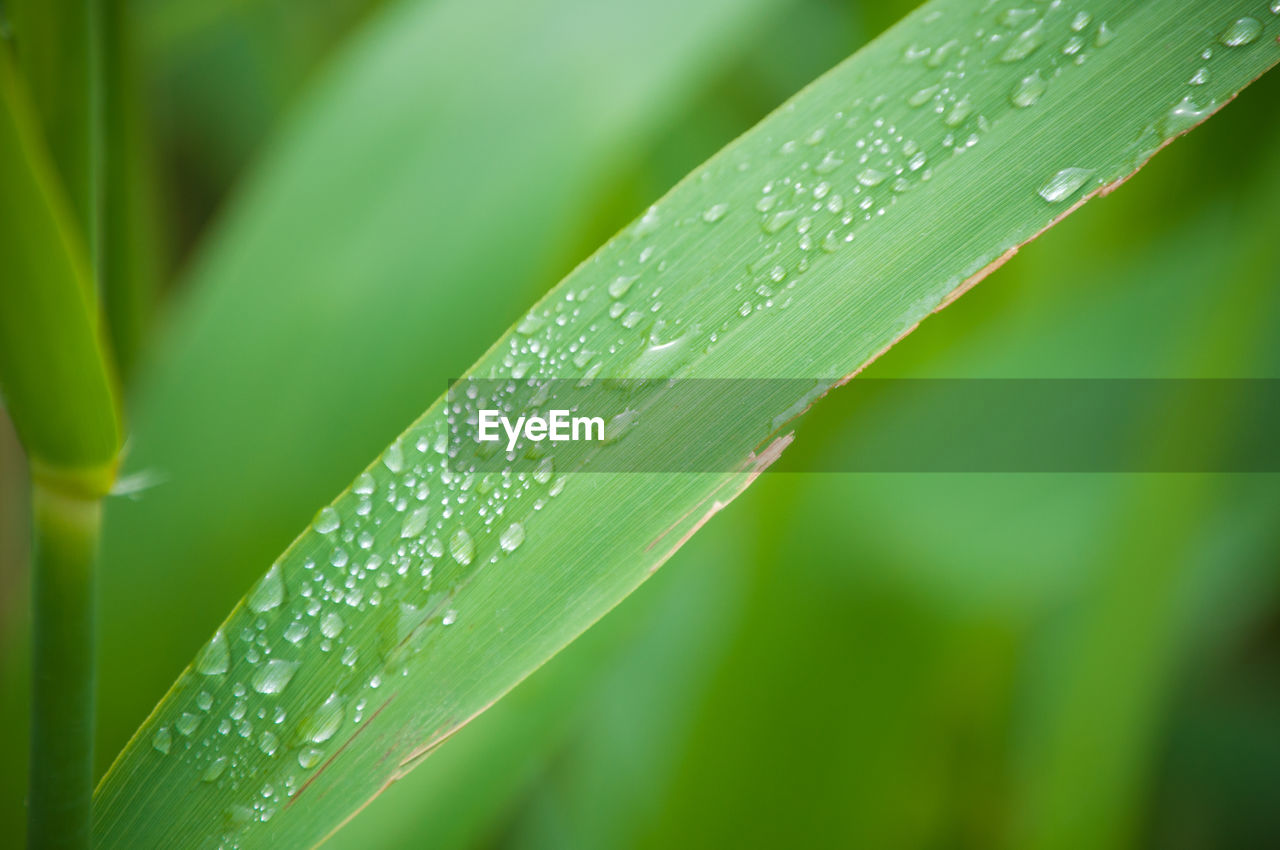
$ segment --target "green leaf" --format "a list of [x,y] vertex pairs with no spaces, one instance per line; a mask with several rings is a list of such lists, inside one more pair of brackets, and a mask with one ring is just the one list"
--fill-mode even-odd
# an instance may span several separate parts
[[[308,519],[509,324],[577,258],[582,228],[611,233],[635,212],[633,206],[609,216],[596,211],[624,173],[729,62],[741,55],[783,0],[714,0],[689,11],[685,0],[600,5],[596,0],[451,0],[425,3],[414,1],[373,20],[320,76],[200,251],[153,348],[154,359],[135,374],[127,473],[143,473],[164,483],[141,499],[109,502],[103,540],[102,770],[225,612]],[[131,661],[138,640],[154,645],[151,665]],[[449,91],[466,80],[466,95]],[[517,143],[507,125],[521,127]]]
[[101,496],[110,488],[120,436],[111,371],[100,338],[96,297],[83,243],[40,133],[34,111],[6,50],[0,47],[0,187],[0,316],[0,390],[36,475],[56,490],[74,490],[82,495]]
[[[718,155],[568,277],[534,308],[524,333],[510,332],[472,368],[480,377],[527,370],[538,378],[628,375],[653,363],[649,344],[658,320],[684,331],[680,358],[657,371],[685,377],[848,377],[1074,207],[1123,180],[1169,140],[1194,126],[1280,58],[1273,38],[1279,25],[1255,3],[1099,2],[1086,13],[1056,5],[1021,11],[971,0],[938,0],[921,8]],[[449,427],[437,402],[301,535],[232,614],[121,755],[99,788],[97,832],[101,846],[150,846],[198,837],[245,846],[311,845],[622,599],[773,459],[788,440],[769,415],[740,422],[723,436],[742,460],[735,473],[566,475],[545,480],[517,477],[487,493],[445,473],[433,448]],[[436,510],[400,536],[424,481]],[[768,412],[784,418],[810,399],[778,391]],[[519,522],[524,534],[518,549],[502,545],[503,532]],[[608,292],[620,274],[639,281]],[[597,359],[566,357],[585,348]]]

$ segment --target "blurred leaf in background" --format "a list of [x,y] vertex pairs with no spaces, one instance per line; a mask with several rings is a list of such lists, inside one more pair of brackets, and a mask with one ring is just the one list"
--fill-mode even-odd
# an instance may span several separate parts
[[[349,848],[856,844],[877,847],[1259,847],[1280,844],[1274,790],[1280,783],[1276,476],[904,475],[771,474],[604,621],[377,800],[330,844]],[[184,259],[151,354],[134,387],[130,471],[150,471],[164,483],[108,511],[100,765],[107,762],[232,603],[320,506],[541,291],[692,167],[915,4],[797,0],[610,2],[581,0],[298,3],[294,0],[140,0],[137,33],[170,224],[162,252]],[[1272,76],[1132,180],[1124,192],[1090,205],[876,364],[870,375],[912,377],[1280,377],[1280,252],[1274,240],[1280,179],[1280,81]],[[25,763],[21,558],[20,460],[0,450],[0,605],[4,600],[0,827],[19,835]],[[804,421],[796,449],[837,455],[848,431],[878,418],[836,395]],[[401,308],[365,339],[333,331],[388,297]],[[139,639],[155,649],[144,659],[121,650]],[[527,132],[516,157],[507,128]]]

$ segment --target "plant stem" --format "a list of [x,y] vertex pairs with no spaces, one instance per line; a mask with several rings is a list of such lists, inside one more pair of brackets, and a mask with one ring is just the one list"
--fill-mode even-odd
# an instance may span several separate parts
[[28,846],[36,850],[89,847],[93,759],[95,669],[95,613],[94,570],[101,517],[101,500],[53,488],[37,481],[33,488],[33,597],[34,619],[32,722]]

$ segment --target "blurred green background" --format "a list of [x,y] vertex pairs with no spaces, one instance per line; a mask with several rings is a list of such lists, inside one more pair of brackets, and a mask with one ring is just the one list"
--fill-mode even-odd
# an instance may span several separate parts
[[[1280,847],[1280,496],[1275,475],[878,475],[769,473],[617,610],[367,808],[329,846],[345,848],[752,846],[1199,848]],[[131,433],[126,473],[142,473],[153,486],[109,503],[102,580],[99,770],[104,768],[224,614],[309,518],[542,292],[695,165],[913,7],[912,2],[780,0],[135,0],[125,17],[131,153],[141,163],[128,204],[138,292],[152,292],[139,362],[127,375]],[[876,363],[867,373],[883,377],[1280,377],[1280,78],[1272,75],[1109,197],[1091,203]],[[0,835],[21,837],[26,763],[26,509],[22,455],[4,422],[0,451]],[[837,395],[805,417],[797,439],[835,454],[861,414]],[[1151,412],[1154,432],[1179,428],[1179,419]]]

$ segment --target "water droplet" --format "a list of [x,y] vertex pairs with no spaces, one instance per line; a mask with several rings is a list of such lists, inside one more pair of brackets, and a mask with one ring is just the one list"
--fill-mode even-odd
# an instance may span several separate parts
[[152,740],[153,747],[162,754],[169,754],[172,743],[172,736],[168,727],[161,727],[156,730]]
[[717,203],[705,210],[702,215],[702,219],[708,223],[713,223],[719,221],[727,212],[730,206],[726,203]]
[[345,624],[341,616],[336,612],[329,612],[322,618],[320,628],[323,635],[327,638],[333,639],[338,637],[344,629]]
[[219,630],[202,649],[195,659],[194,668],[197,672],[206,675],[218,675],[223,674],[229,669],[229,648],[226,636]]
[[651,342],[623,371],[618,377],[626,379],[654,378],[660,375],[671,375],[682,364],[692,352],[689,342],[693,334],[685,333],[673,339],[660,342],[651,334]]
[[554,469],[554,463],[552,457],[547,457],[540,462],[533,475],[535,481],[539,484],[545,484],[551,479]]
[[174,727],[177,732],[185,737],[189,737],[195,732],[199,725],[200,721],[199,716],[185,711],[174,724]]
[[457,613],[454,609],[449,609],[444,614],[442,618],[442,625],[447,626],[452,625],[455,621],[456,623]]
[[1211,100],[1207,106],[1200,107],[1189,97],[1184,97],[1179,103],[1175,104],[1166,115],[1163,125],[1163,130],[1166,137],[1172,136],[1192,128],[1207,118],[1216,106]]
[[297,645],[306,637],[309,632],[309,627],[304,623],[298,621],[294,621],[287,626],[284,632],[284,637],[292,644]]
[[1034,105],[1047,89],[1047,82],[1037,71],[1022,78],[1015,87],[1011,95],[1011,100],[1014,105],[1020,108],[1026,108]]
[[283,599],[284,592],[281,572],[278,564],[274,564],[251,591],[246,600],[248,608],[255,613],[263,613],[279,606]]
[[269,731],[265,731],[260,734],[258,746],[260,750],[265,754],[269,756],[274,755],[278,747],[278,739],[275,734]]
[[914,107],[920,107],[932,99],[940,88],[940,84],[934,84],[918,90],[907,98],[908,105]]
[[843,160],[833,151],[827,153],[819,163],[814,167],[814,171],[819,174],[827,174],[837,169],[843,164]]
[[606,424],[605,431],[605,443],[612,443],[622,438],[634,425],[639,417],[639,412],[628,408],[612,417]]
[[1065,168],[1058,172],[1045,183],[1039,191],[1039,195],[1048,202],[1057,203],[1065,200],[1079,190],[1089,179],[1094,173],[1092,169],[1076,168]]
[[323,755],[322,751],[316,748],[308,747],[299,751],[298,758],[299,765],[305,769],[310,769],[319,763]]
[[404,460],[403,449],[399,440],[395,440],[388,448],[384,454],[383,459],[384,464],[392,473],[398,473],[402,471],[404,466]]
[[214,782],[224,774],[230,760],[225,756],[220,756],[213,761],[204,772],[201,778],[203,782],[210,783]]
[[637,279],[639,279],[639,275],[620,275],[613,280],[607,287],[608,294],[613,298],[617,299],[625,296]]
[[1280,15],[1280,0],[1272,0],[1269,9],[1273,14]]
[[909,64],[916,61],[930,54],[931,49],[927,47],[921,47],[912,43],[905,48],[902,54],[902,61]]
[[1026,20],[1035,16],[1037,13],[1035,9],[1025,8],[1012,8],[1004,11],[1000,16],[998,20],[1001,25],[1007,28],[1015,28],[1019,26]]
[[338,529],[340,525],[340,518],[336,510],[331,506],[325,506],[318,511],[313,520],[313,526],[317,532],[324,534],[328,534]]
[[860,184],[867,187],[874,187],[880,185],[888,176],[886,173],[875,168],[867,167],[857,175],[857,179]]
[[765,220],[762,226],[763,230],[767,233],[772,234],[777,232],[796,216],[797,210],[791,209],[777,212]]
[[1087,11],[1081,11],[1075,15],[1071,23],[1071,29],[1075,32],[1081,32],[1089,25],[1092,20],[1092,16]]
[[1245,46],[1255,41],[1262,32],[1262,24],[1254,18],[1245,16],[1237,19],[1219,35],[1218,40],[1221,44],[1230,47]]
[[971,100],[966,96],[958,100],[944,118],[944,125],[952,127],[959,126],[970,113],[972,108]]
[[272,659],[256,671],[251,683],[254,690],[262,694],[273,694],[280,693],[286,688],[299,666],[298,662],[288,661],[280,659]]
[[957,39],[951,39],[934,49],[931,54],[925,61],[926,66],[932,68],[937,68],[945,63],[959,43]]
[[376,485],[376,481],[369,472],[362,472],[357,478],[353,486],[353,490],[356,494],[367,495],[374,493]]
[[401,538],[411,538],[419,536],[425,530],[429,517],[430,511],[427,506],[421,506],[410,513],[404,520],[400,534]]
[[507,552],[512,552],[519,547],[525,538],[525,531],[523,525],[517,522],[510,525],[500,536],[500,544],[502,549]]
[[201,711],[207,711],[211,708],[213,701],[212,695],[206,691],[201,691],[197,696],[197,705]]
[[1188,81],[1190,85],[1197,86],[1203,85],[1209,82],[1210,74],[1208,67],[1200,67]]
[[1115,36],[1115,32],[1111,29],[1105,21],[1100,24],[1094,40],[1095,46],[1100,48],[1105,46],[1113,40]]
[[546,318],[542,316],[534,314],[527,314],[516,327],[516,333],[527,336],[534,334],[546,324]]
[[1025,58],[1037,50],[1043,42],[1043,30],[1042,21],[1037,21],[1036,23],[1016,36],[1010,44],[1001,55],[1001,60],[1005,62],[1014,62]]
[[451,537],[449,543],[449,551],[454,560],[461,565],[466,566],[472,561],[475,555],[475,545],[472,538],[465,528],[459,527]]

